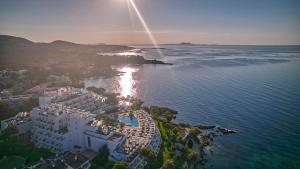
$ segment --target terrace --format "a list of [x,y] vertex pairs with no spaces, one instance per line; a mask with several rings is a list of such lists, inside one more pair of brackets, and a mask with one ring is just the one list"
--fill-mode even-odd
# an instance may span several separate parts
[[15,116],[11,118],[1,121],[1,130],[2,130],[8,127],[17,126],[23,123],[25,123],[31,121],[30,117],[28,112],[21,112],[19,113]]
[[87,168],[88,165],[89,167],[89,162],[88,158],[87,158],[81,154],[77,154],[70,153],[66,154],[63,158],[65,163],[69,166],[75,169],[82,168]]
[[136,118],[138,122],[138,126],[136,127],[126,126],[118,131],[126,136],[126,141],[123,142],[113,153],[115,157],[118,157],[128,162],[132,163],[132,165],[136,167],[141,165],[144,166],[145,161],[139,155],[138,150],[143,147],[148,147],[153,148],[157,155],[159,153],[161,141],[159,132],[156,128],[151,116],[146,112],[139,110],[140,111],[135,111],[134,116],[134,118]]

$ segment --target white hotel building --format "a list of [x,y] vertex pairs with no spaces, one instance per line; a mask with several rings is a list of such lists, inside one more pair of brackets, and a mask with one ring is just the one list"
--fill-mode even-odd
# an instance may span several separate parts
[[71,151],[78,151],[91,150],[98,152],[101,147],[106,144],[110,151],[110,159],[128,161],[130,168],[135,169],[143,168],[146,164],[146,162],[143,157],[138,154],[138,149],[141,147],[148,147],[153,149],[158,154],[161,143],[161,139],[159,131],[156,127],[151,117],[147,112],[142,111],[138,111],[133,115],[137,118],[139,125],[137,128],[126,127],[122,128],[114,129],[110,126],[106,126],[100,121],[95,119],[96,115],[104,112],[110,104],[105,103],[105,97],[98,95],[94,93],[79,89],[68,89],[48,94],[46,94],[40,98],[40,106],[32,110],[30,114],[32,126],[31,130],[32,136],[32,140],[37,147],[46,148],[59,155]]
[[42,96],[39,97],[39,106],[46,105],[53,103],[61,103],[61,104],[69,107],[76,108],[83,110],[88,111],[92,114],[101,114],[105,112],[105,111],[109,111],[115,109],[114,105],[107,104],[106,101],[107,98],[92,92],[83,89],[73,88],[69,88],[66,87],[62,88],[52,90],[46,91],[45,91]]
[[108,143],[109,149],[113,150],[127,138],[124,135],[118,134],[112,131],[109,131],[101,125],[101,121],[94,120],[94,116],[87,112],[77,109],[64,106],[60,104],[50,104],[52,105],[42,106],[42,107],[33,109],[31,113],[32,125],[32,140],[38,148],[39,147],[46,148],[50,150],[55,153],[60,154],[65,152],[74,150],[75,147],[81,151],[88,149],[98,152],[99,148],[103,146],[103,145]]
[[80,150],[89,149],[99,152],[98,149],[109,142],[109,148],[113,149],[120,142],[125,141],[125,136],[116,134],[115,132],[107,130],[109,129],[103,125],[101,121],[95,120],[95,115],[104,113],[107,110],[111,109],[112,105],[105,103],[106,97],[105,97],[83,89],[68,88],[59,88],[61,89],[45,92],[39,99],[40,103],[40,107],[33,109],[30,114],[32,122],[32,140],[37,147],[41,147],[49,149],[53,152],[59,154],[72,150],[75,148]]

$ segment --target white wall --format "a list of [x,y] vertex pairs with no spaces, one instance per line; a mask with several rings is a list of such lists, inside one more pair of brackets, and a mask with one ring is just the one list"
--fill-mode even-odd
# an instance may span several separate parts
[[73,116],[71,115],[70,117],[69,124],[68,128],[71,135],[71,139],[70,148],[72,149],[77,145],[81,147],[81,149],[82,151],[85,147],[85,142],[83,133],[84,133],[85,126],[86,122],[85,119],[84,119],[79,116]]
[[[95,137],[91,135],[85,134],[84,136],[85,140],[85,144],[86,148],[91,149],[97,152],[99,151],[99,149],[107,143],[105,139]],[[88,143],[88,136],[90,139],[91,145],[89,148]]]

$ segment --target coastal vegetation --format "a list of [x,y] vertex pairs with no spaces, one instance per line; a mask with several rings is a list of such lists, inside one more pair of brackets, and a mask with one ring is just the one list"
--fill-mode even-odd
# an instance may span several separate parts
[[[152,106],[148,107],[142,107],[151,114],[161,134],[162,142],[161,149],[155,160],[155,161],[150,162],[146,168],[153,169],[157,168],[168,169],[172,169],[193,168],[201,164],[203,160],[203,149],[207,144],[199,140],[200,134],[203,132],[197,127],[193,127],[188,124],[178,124],[171,121],[176,118],[177,111],[165,107]],[[145,155],[148,152],[144,150]]]
[[147,160],[147,161],[151,161],[155,159],[156,157],[155,153],[152,149],[148,148],[141,148],[139,151],[140,155],[144,156]]
[[157,118],[160,117],[162,117],[169,122],[174,119],[176,119],[176,114],[177,116],[178,112],[169,108],[165,107],[153,106],[149,106],[151,107],[143,107],[143,109],[144,109],[150,113],[151,115]]

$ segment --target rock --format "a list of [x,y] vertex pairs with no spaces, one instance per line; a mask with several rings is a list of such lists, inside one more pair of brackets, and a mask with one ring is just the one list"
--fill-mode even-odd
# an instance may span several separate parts
[[197,125],[194,127],[199,127],[197,128],[205,130],[208,129],[212,129],[216,127],[217,126],[211,125]]
[[234,133],[238,133],[234,130],[228,129],[227,128],[217,127],[218,131],[222,132],[222,134],[227,134]]

